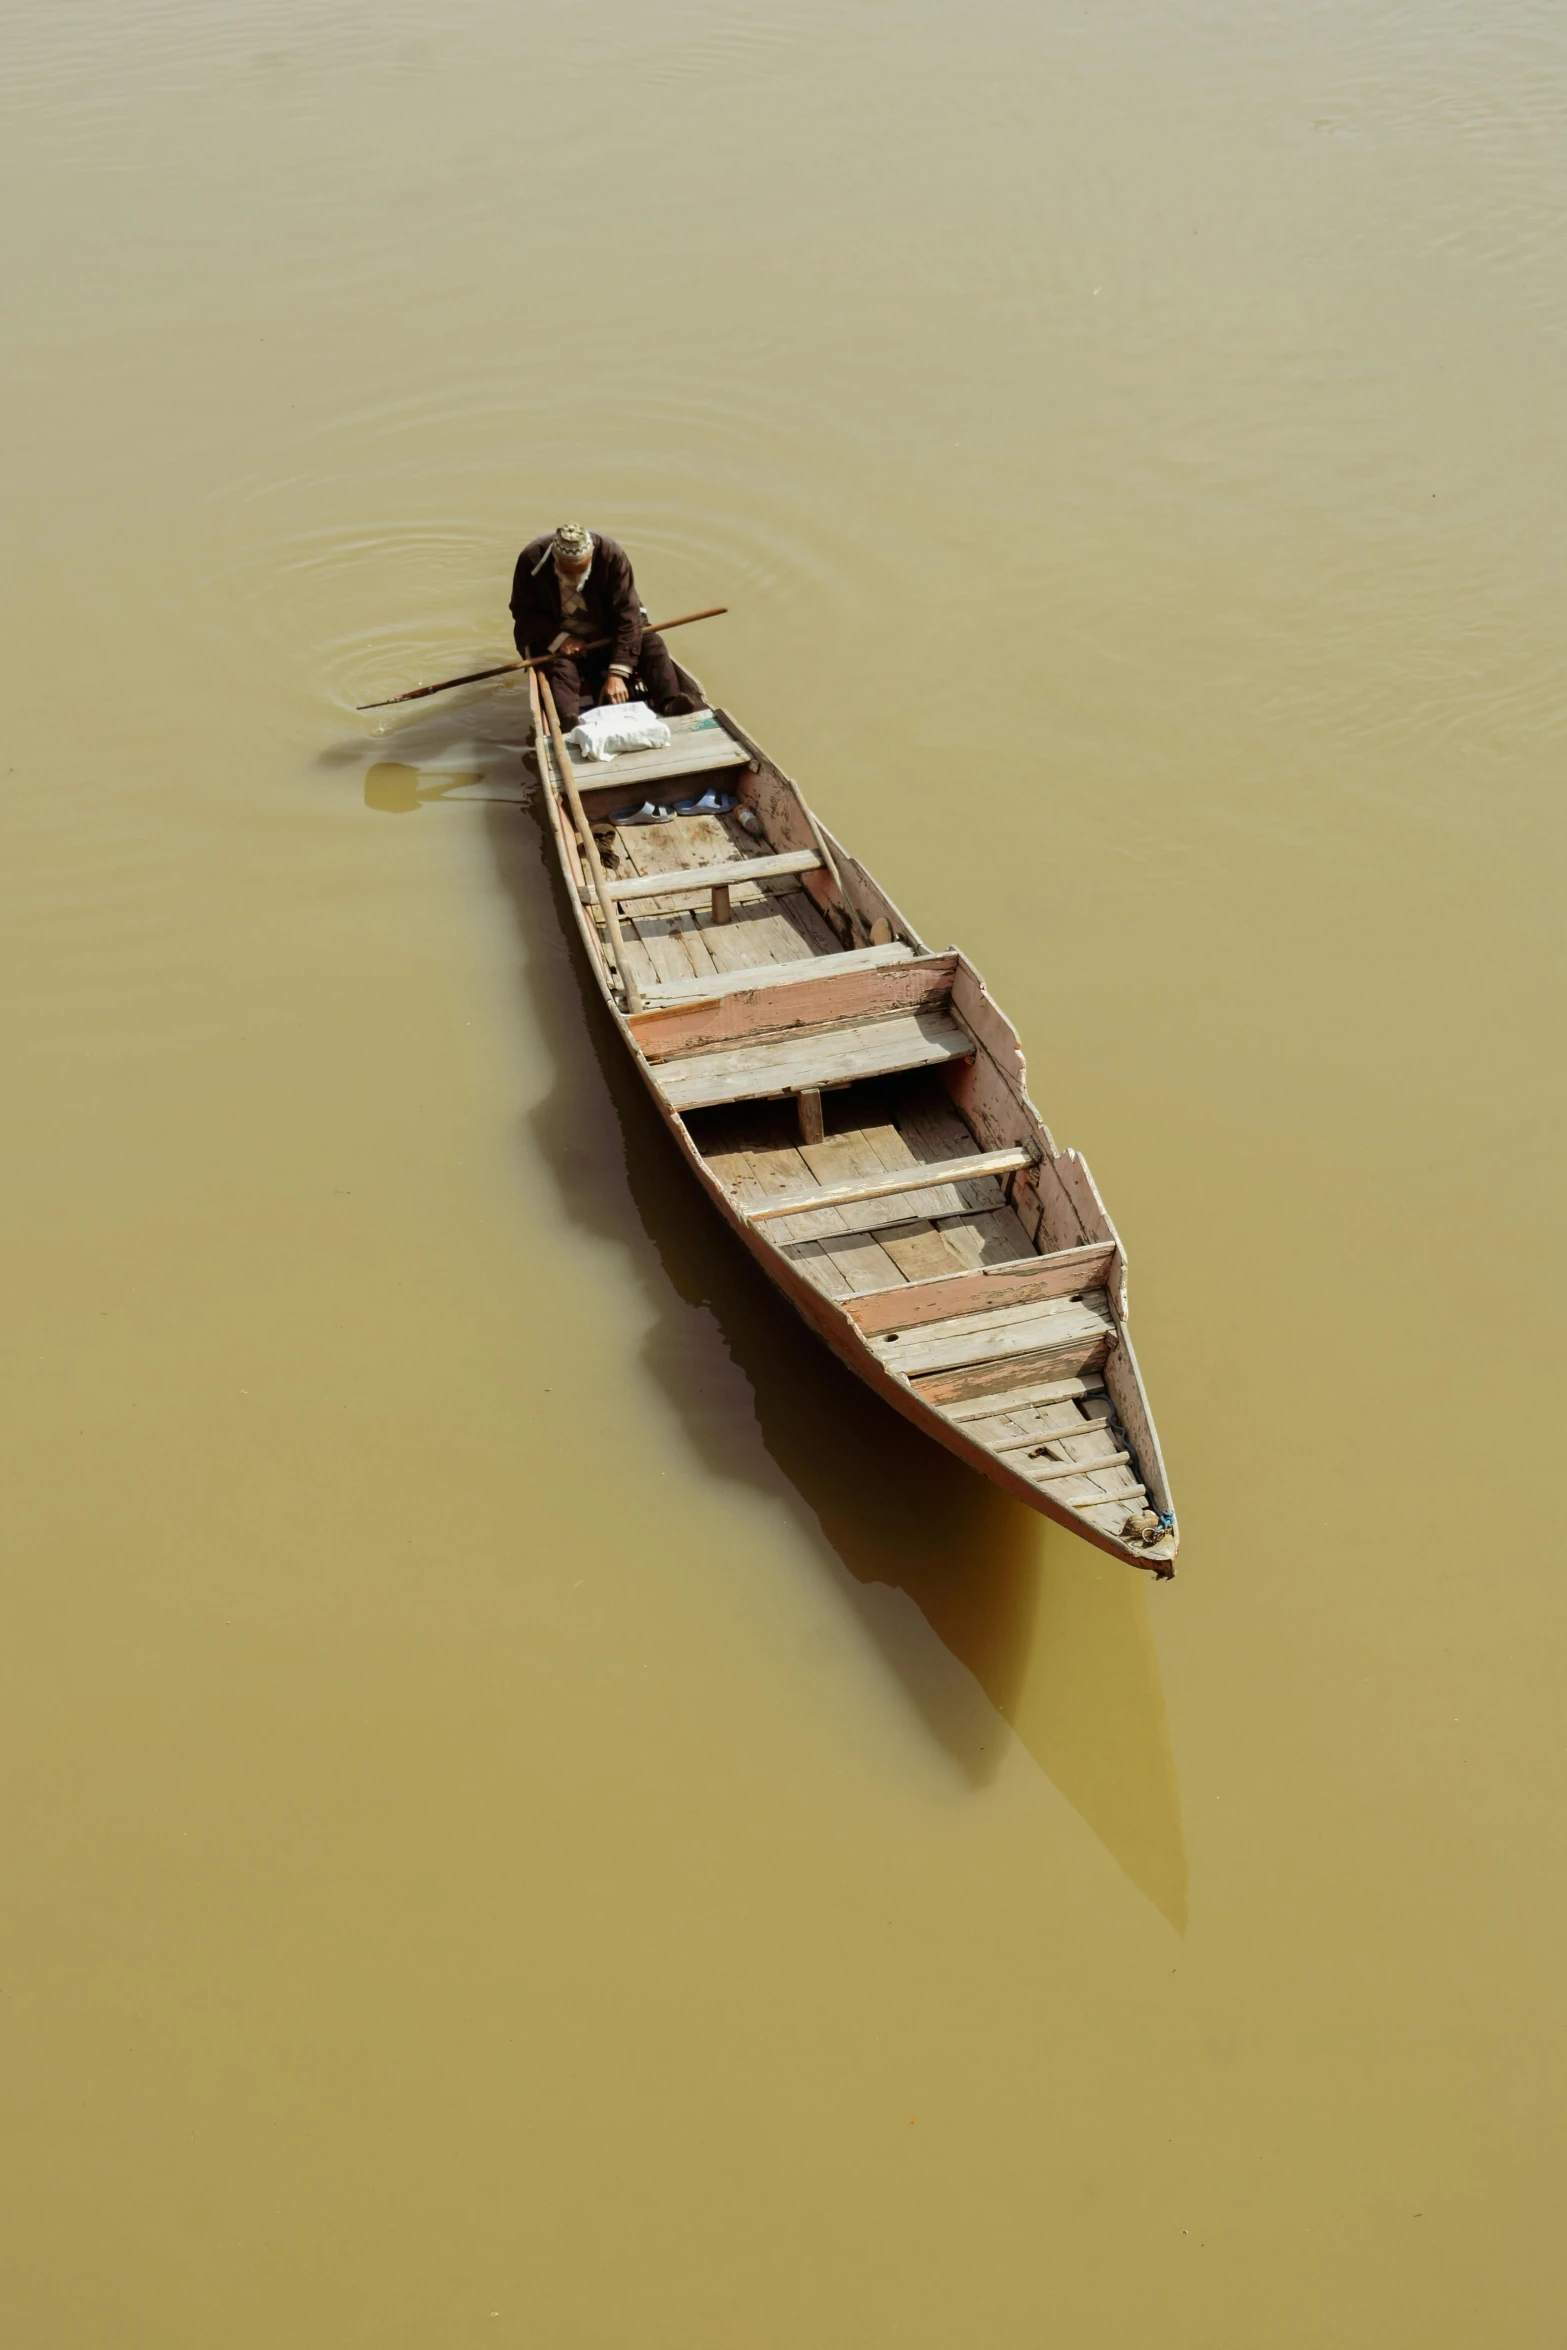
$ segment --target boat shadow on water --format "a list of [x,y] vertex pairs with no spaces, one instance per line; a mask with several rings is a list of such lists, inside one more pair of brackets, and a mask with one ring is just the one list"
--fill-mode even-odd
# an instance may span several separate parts
[[[795,1514],[864,1633],[952,1762],[977,1787],[993,1777],[1008,1744],[998,1714],[1131,1879],[1179,1931],[1186,1925],[1187,1873],[1178,1791],[1143,1577],[1020,1506],[904,1421],[850,1374],[793,1313],[698,1195],[580,962],[558,873],[536,813],[517,805],[516,770],[508,759],[508,790],[482,809],[497,876],[516,918],[526,1002],[557,1072],[553,1089],[526,1116],[530,1152],[543,1156],[575,1221],[622,1251],[653,1313],[643,1361],[707,1469],[780,1498]],[[418,730],[419,769],[374,767],[366,777],[366,806],[408,814],[441,798],[446,754],[473,739],[474,712],[465,712],[445,742],[427,719]]]

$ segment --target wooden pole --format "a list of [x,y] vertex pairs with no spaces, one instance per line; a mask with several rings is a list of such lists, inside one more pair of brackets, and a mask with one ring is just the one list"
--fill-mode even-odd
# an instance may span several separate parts
[[564,742],[553,694],[547,676],[537,674],[537,687],[547,726],[554,760],[604,921],[611,960],[629,1009],[633,1013],[643,1010],[643,998],[631,970],[613,899],[608,894],[606,878],[593,834],[584,811],[572,764]]
[[[1130,1464],[1131,1456],[1127,1451],[1117,1451],[1108,1456],[1080,1462],[1050,1462],[1039,1468],[1027,1472],[1034,1483],[1063,1481],[1073,1475],[1095,1474],[1102,1470]],[[1131,1492],[1125,1491],[1120,1493],[1102,1494],[1099,1499],[1105,1501],[1125,1501],[1131,1499]],[[1067,1505],[1080,1509],[1098,1506],[1092,1497],[1084,1497],[1080,1500]],[[1035,1440],[1037,1445],[1062,1439],[1048,1435]],[[1067,1440],[1080,1432],[1066,1431]]]
[[[479,682],[503,675],[540,668],[556,656],[545,653],[420,687],[386,699],[355,707],[361,712],[416,700],[472,682]],[[666,633],[672,629],[726,613],[728,607],[712,607],[660,623],[643,633]],[[603,649],[614,640],[605,638],[585,643],[583,651]]]
[[823,1187],[813,1194],[792,1194],[744,1206],[744,1213],[753,1221],[762,1221],[930,1189],[1019,1171],[1037,1163],[1034,1151],[1013,1146],[990,1153],[914,1165],[879,1176]]

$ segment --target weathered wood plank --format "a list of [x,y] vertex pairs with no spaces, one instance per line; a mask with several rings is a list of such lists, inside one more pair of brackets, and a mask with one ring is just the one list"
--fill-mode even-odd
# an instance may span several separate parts
[[[911,1192],[901,1204],[903,1216],[924,1218],[947,1229],[954,1256],[951,1270],[962,1270],[967,1262],[963,1241],[953,1238],[955,1219],[962,1217],[966,1200],[981,1200],[992,1211],[1004,1201],[1004,1183],[994,1175],[960,1183],[931,1184],[927,1171],[925,1185]],[[890,1124],[877,1124],[866,1128],[876,1156],[889,1174],[911,1171],[950,1155],[966,1161],[978,1157],[965,1130],[959,1130],[957,1151],[950,1154],[918,1147],[907,1112],[908,1103],[923,1091],[939,1096],[939,1071],[933,1084],[902,1089],[903,1096]]]
[[940,1008],[951,989],[952,958],[936,958],[844,971],[835,967],[836,958],[817,958],[814,978],[777,988],[764,981],[753,989],[736,988],[720,998],[643,1009],[630,1024],[637,1043],[650,1060],[675,1058],[728,1043],[881,1019],[891,1014]]
[[[1048,1489],[1052,1499],[1065,1502],[1071,1508],[1082,1511],[1103,1507],[1108,1503],[1119,1506],[1123,1517],[1134,1507],[1139,1509],[1144,1506],[1140,1488],[1133,1483],[1108,1490],[1079,1471],[1082,1483],[1078,1490],[1070,1490],[1072,1480],[1065,1478],[1054,1479],[1034,1475],[1031,1468],[1023,1471],[1030,1483]],[[1130,1473],[1113,1467],[1106,1474],[1120,1476]]]
[[1024,1057],[1018,1032],[990,996],[981,975],[965,957],[959,955],[954,983],[954,1007],[986,1053],[991,1057],[1009,1088],[1021,1096],[1027,1089]]
[[[921,1189],[910,1194],[823,1209],[815,1208],[780,1219],[768,1229],[791,1240],[825,1238],[839,1231],[873,1233],[908,1281],[923,1281],[966,1268],[961,1223],[950,1216],[939,1232],[930,1220],[937,1211],[950,1211],[959,1205],[956,1187],[950,1185]],[[855,1174],[867,1181],[912,1169],[913,1163],[904,1135],[892,1124],[880,1123],[834,1136],[820,1146],[801,1147],[801,1160],[827,1189]],[[974,1190],[997,1189],[993,1178]]]
[[822,955],[838,952],[843,948],[843,942],[816,903],[811,891],[814,883],[825,877],[808,873],[802,877],[801,885],[778,891],[773,901],[779,918],[791,929],[813,954]]
[[[908,1277],[905,1267],[906,1251],[895,1245],[883,1229],[869,1225],[851,1208],[834,1208],[788,1221],[777,1228],[809,1233],[820,1240],[851,1275],[856,1293],[867,1294],[902,1285]],[[800,1170],[817,1178],[825,1186],[874,1169],[880,1164],[881,1129],[845,1129],[815,1142],[802,1139],[798,1154]],[[929,1227],[904,1226],[905,1236]],[[896,1277],[890,1280],[882,1269],[882,1259]],[[863,1268],[877,1277],[853,1278]],[[871,1256],[852,1254],[869,1248],[877,1252]]]
[[991,1310],[972,1310],[947,1315],[919,1331],[906,1334],[886,1333],[872,1339],[878,1353],[896,1345],[900,1360],[928,1347],[993,1339],[997,1332],[1027,1327],[1036,1323],[1067,1324],[1086,1313],[1107,1329],[1110,1325],[1103,1311],[1105,1301],[1102,1291],[1079,1297],[1056,1298],[1040,1301],[1029,1299],[999,1306]]
[[[1111,1496],[1101,1497],[1098,1502],[1061,1496],[1052,1497],[1064,1500],[1090,1524],[1119,1538],[1128,1519],[1137,1515],[1150,1505],[1141,1488],[1133,1485]],[[1140,1554],[1139,1563],[1172,1556],[1166,1548]]]
[[881,968],[914,960],[914,949],[899,941],[881,947],[820,955],[804,954],[788,962],[718,975],[709,989],[693,981],[684,986],[656,986],[648,993],[649,1009],[664,1009],[693,996],[719,996],[752,986],[778,987],[810,980],[830,971],[835,974],[850,970]]
[[[1094,1506],[1106,1500],[1140,1509],[1147,1506],[1146,1490],[1137,1475],[1135,1464],[1116,1466],[1105,1465],[1105,1483],[1072,1504],[1079,1507]],[[1088,1472],[1096,1474],[1101,1464],[1088,1463],[1080,1465]]]
[[[985,1266],[1026,1261],[1038,1253],[1014,1207],[1002,1201],[987,1211],[969,1211],[953,1222],[941,1218],[942,1229],[950,1231],[965,1269],[980,1270]],[[1026,1171],[1015,1179],[1018,1184],[1027,1181]]]
[[[984,1264],[1026,1260],[1036,1253],[1026,1227],[992,1178],[956,1184],[909,1202],[938,1223],[963,1267],[976,1271]],[[906,1098],[894,1112],[898,1133],[911,1159],[935,1160],[981,1154],[971,1132],[942,1089],[943,1079]],[[1012,1198],[1031,1178],[1023,1169],[1011,1181]]]
[[1119,1333],[1119,1342],[1106,1363],[1105,1382],[1138,1460],[1154,1506],[1163,1514],[1173,1509],[1166,1471],[1156,1432],[1147,1409],[1131,1340],[1123,1325]]
[[1046,1233],[1055,1248],[1075,1245],[1079,1237],[1085,1241],[1117,1237],[1085,1162],[1075,1150],[1068,1150],[1058,1153],[1049,1163],[1049,1170],[1060,1190],[1062,1205],[1054,1205],[1042,1183],[1041,1191]]
[[[846,1232],[877,1233],[886,1225],[909,1224],[908,1208],[901,1200],[858,1209],[816,1206],[775,1220],[766,1227],[766,1237],[781,1246],[800,1241],[833,1238]],[[867,1162],[861,1154],[870,1146],[865,1130],[840,1132],[812,1146],[797,1140],[788,1162],[794,1179],[790,1186],[774,1186],[771,1197],[805,1197],[813,1176],[819,1188],[812,1198],[819,1199],[822,1190],[841,1180],[846,1181]],[[736,1194],[736,1204],[750,1211],[766,1203],[761,1194],[748,1190]],[[879,1167],[878,1158],[868,1162]]]
[[1126,1465],[1131,1457],[1126,1451],[1117,1451],[1107,1456],[1081,1461],[1070,1461],[1030,1463],[1024,1472],[1035,1483],[1055,1482],[1075,1476],[1084,1476]]
[[629,966],[643,992],[645,1000],[649,989],[657,980],[657,965],[638,933],[637,926],[628,920],[623,926],[623,941]]
[[716,882],[734,887],[793,876],[806,872],[821,863],[816,851],[800,851],[777,856],[717,861],[706,865],[683,864],[670,870],[614,880],[609,885],[609,894],[618,903],[701,891],[709,894]]
[[[837,1224],[836,1211],[815,1219],[807,1248],[820,1248],[836,1278],[834,1293],[865,1292],[902,1284],[904,1278],[896,1263],[870,1234],[846,1232]],[[765,1194],[783,1189],[798,1190],[810,1170],[803,1150],[837,1152],[840,1157],[852,1159],[858,1138],[846,1135],[815,1146],[788,1145],[750,1149],[748,1187]],[[809,1269],[793,1248],[784,1252]]]
[[961,1174],[966,1179],[1009,1172],[1030,1163],[1026,1151],[1014,1151],[949,1160],[933,1165],[911,1162],[907,1167],[829,1187],[814,1197],[802,1196],[791,1204],[773,1201],[749,1211],[759,1220],[829,1205],[835,1206],[943,1185]]
[[[730,925],[701,927],[694,909],[626,914],[638,933],[660,957],[660,974],[675,980],[712,980],[733,970],[767,969],[775,952],[799,953],[792,928],[777,916],[778,901],[763,891],[747,891],[744,907]],[[619,828],[614,837],[616,848],[632,874],[653,874],[694,865],[704,868],[734,861],[737,849],[724,819],[704,815],[656,825]]]
[[[889,1230],[881,1229],[878,1235],[881,1245],[909,1284],[922,1284],[964,1270],[964,1262],[948,1233],[928,1222],[920,1222]],[[852,1211],[839,1211],[847,1217]]]
[[974,1366],[1073,1345],[1102,1341],[1110,1331],[1100,1291],[1096,1299],[1067,1297],[986,1314],[968,1314],[903,1333],[895,1330],[867,1337],[878,1357],[906,1377]]
[[[925,1088],[919,1097],[899,1105],[895,1119],[913,1158],[943,1160],[972,1154],[977,1158],[993,1147],[1021,1149],[1032,1157],[1035,1146],[1027,1134],[1012,1136],[1003,1145],[993,1146],[977,1141],[964,1119],[938,1087]],[[983,1211],[995,1206],[995,1196],[990,1183],[974,1179],[971,1189],[959,1182],[957,1205]]]
[[698,908],[690,908],[679,918],[700,933],[716,976],[725,978],[742,973],[766,976],[785,957],[791,958],[799,952],[798,942],[781,912],[783,901],[772,895],[760,892],[733,901],[731,920],[727,925],[713,925]]
[[[764,1235],[777,1241],[815,1238],[829,1228],[823,1217],[831,1217],[831,1230],[882,1234],[893,1232],[905,1235],[917,1230],[941,1230],[954,1254],[942,1269],[954,1272],[972,1268],[973,1259],[968,1247],[967,1225],[973,1218],[945,1216],[938,1222],[928,1212],[910,1214],[929,1196],[922,1193],[909,1200],[897,1197],[823,1211],[805,1211],[763,1227]],[[949,1198],[950,1191],[937,1197]]]
[[648,958],[659,977],[670,973],[677,976],[689,974],[693,968],[693,958],[687,943],[672,931],[671,926],[661,922],[627,920],[625,933]]
[[647,798],[660,799],[667,795],[647,788],[688,774],[693,776],[727,767],[749,764],[750,754],[716,722],[683,730],[672,724],[673,740],[668,747],[618,753],[607,761],[571,760],[580,791],[613,790],[624,800],[640,792]]
[[980,1441],[990,1445],[1007,1434],[1028,1435],[1035,1423],[1041,1430],[1051,1415],[1063,1408],[1108,1401],[1101,1382],[1093,1376],[1060,1378],[991,1395],[945,1408],[944,1416],[972,1431]]
[[[793,882],[779,895],[773,886],[736,881],[731,888],[731,922],[713,925],[697,903],[671,914],[671,921],[685,930],[699,931],[703,944],[696,968],[720,973],[765,972],[835,948],[838,943]],[[638,844],[631,857],[636,870],[645,873],[697,869],[705,875],[715,865],[755,865],[760,855],[751,836],[740,831],[734,817],[687,817],[659,825],[626,828],[626,837]],[[805,908],[820,934],[803,932],[788,916],[792,907]]]
[[1090,1337],[1078,1337],[1041,1347],[1035,1354],[1011,1361],[986,1361],[919,1377],[912,1383],[916,1395],[944,1412],[956,1404],[982,1398],[991,1399],[1014,1391],[1021,1385],[1053,1381],[1099,1372],[1105,1361],[1109,1344],[1103,1329]]
[[670,819],[656,824],[616,826],[613,837],[636,875],[652,876],[733,863],[743,854],[736,846],[722,819],[711,816]]
[[[976,1260],[967,1227],[975,1218],[945,1215],[938,1219],[927,1212],[911,1215],[909,1202],[897,1196],[889,1199],[868,1201],[857,1207],[847,1206],[831,1211],[837,1220],[834,1229],[883,1235],[890,1232],[906,1234],[915,1229],[938,1231],[945,1236],[953,1253],[942,1270],[956,1272],[974,1269]],[[816,1215],[807,1211],[763,1227],[764,1237],[799,1239],[816,1237]]]
[[[681,917],[672,918],[654,910],[638,915],[628,910],[623,927],[651,962],[658,979],[686,983],[711,974],[711,959]],[[613,855],[617,876],[657,868],[659,859],[675,853],[667,837],[673,827],[629,828],[614,830],[603,853],[607,865]]]
[[1022,1262],[953,1275],[941,1283],[910,1290],[896,1301],[855,1316],[864,1334],[949,1320],[954,1315],[989,1312],[1104,1289],[1115,1255],[1114,1244],[1100,1243],[1050,1256],[1032,1256]]
[[[793,1154],[748,1151],[738,1140],[733,1148],[708,1152],[708,1163],[730,1189],[754,1188],[765,1190],[769,1180],[786,1184],[795,1180],[796,1171],[784,1165],[773,1170],[767,1162]],[[825,1250],[815,1241],[782,1251],[812,1285],[825,1294],[839,1299],[850,1292],[850,1284]]]
[[[1109,1431],[1113,1418],[1113,1408],[1105,1396],[1103,1413],[1086,1417],[1073,1406],[1056,1406],[1046,1415],[1015,1414],[1005,1433],[987,1434],[982,1439],[992,1451],[1002,1454],[1025,1450],[1048,1443],[1065,1443],[1084,1435]],[[1017,1422],[1032,1415],[1041,1423],[1024,1430]],[[1072,1410],[1073,1417],[1062,1425],[1064,1411]]]
[[724,1049],[654,1064],[653,1078],[673,1108],[680,1111],[737,1100],[773,1098],[805,1089],[842,1086],[867,1077],[960,1060],[974,1049],[966,1032],[938,1013],[923,1012],[775,1042]]

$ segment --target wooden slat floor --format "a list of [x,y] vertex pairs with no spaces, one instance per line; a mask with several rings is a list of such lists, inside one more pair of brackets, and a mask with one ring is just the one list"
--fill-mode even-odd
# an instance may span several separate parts
[[[1026,1477],[1048,1483],[1053,1496],[1088,1516],[1104,1530],[1119,1533],[1127,1515],[1147,1507],[1147,1494],[1129,1465],[1116,1465],[1094,1472],[1092,1463],[1129,1447],[1111,1428],[1112,1406],[1101,1388],[1078,1399],[1066,1398],[1050,1403],[1030,1403],[1003,1395],[988,1400],[991,1408],[982,1416],[951,1414],[968,1435],[990,1448],[1005,1449],[1010,1466]],[[1085,1464],[1081,1477],[1043,1476],[1070,1459]]]
[[[677,985],[726,973],[839,952],[839,940],[797,880],[752,885],[739,880],[732,889],[732,921],[715,925],[706,906],[659,913],[637,911],[633,902],[620,917],[633,973],[641,986]],[[773,854],[767,843],[751,837],[729,817],[702,816],[670,819],[667,823],[604,830],[607,819],[592,818],[606,869],[613,877],[666,873],[689,867],[737,866]]]
[[[827,1136],[817,1144],[800,1143],[797,1113],[791,1103],[753,1102],[692,1115],[690,1126],[710,1166],[744,1200],[788,1196],[819,1182],[824,1185],[978,1153],[978,1147],[937,1081],[917,1075],[822,1097]],[[838,1209],[824,1208],[777,1220],[770,1235],[811,1283],[831,1296],[863,1293],[1033,1256],[1037,1253],[1015,1211],[1004,1202],[1001,1183],[993,1177]]]
[[[807,1187],[980,1153],[938,1080],[920,1072],[822,1097],[828,1132],[821,1144],[801,1144],[793,1103],[753,1102],[692,1113],[687,1122],[709,1165],[743,1200],[792,1195]],[[812,1285],[833,1297],[872,1292],[1039,1254],[994,1177],[839,1208],[808,1211],[776,1221],[771,1234]],[[1120,1463],[1096,1471],[1092,1464],[1129,1447],[1111,1428],[1111,1406],[1098,1373],[1048,1379],[1022,1366],[1014,1386],[943,1413],[982,1445],[1005,1449],[1009,1465],[1106,1531],[1118,1534],[1127,1516],[1148,1506],[1134,1468]],[[1046,1320],[1099,1320],[1093,1304],[1053,1300]],[[1014,1321],[1004,1310],[999,1317],[968,1317],[999,1334]],[[1047,1475],[1073,1460],[1085,1463],[1082,1476]],[[922,1340],[941,1328],[939,1323],[908,1335]]]

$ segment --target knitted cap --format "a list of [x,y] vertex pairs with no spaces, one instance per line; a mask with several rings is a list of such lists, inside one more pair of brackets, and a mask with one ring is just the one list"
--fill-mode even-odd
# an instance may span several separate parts
[[592,556],[592,534],[582,523],[568,522],[558,526],[554,532],[553,548],[555,555],[574,564]]

